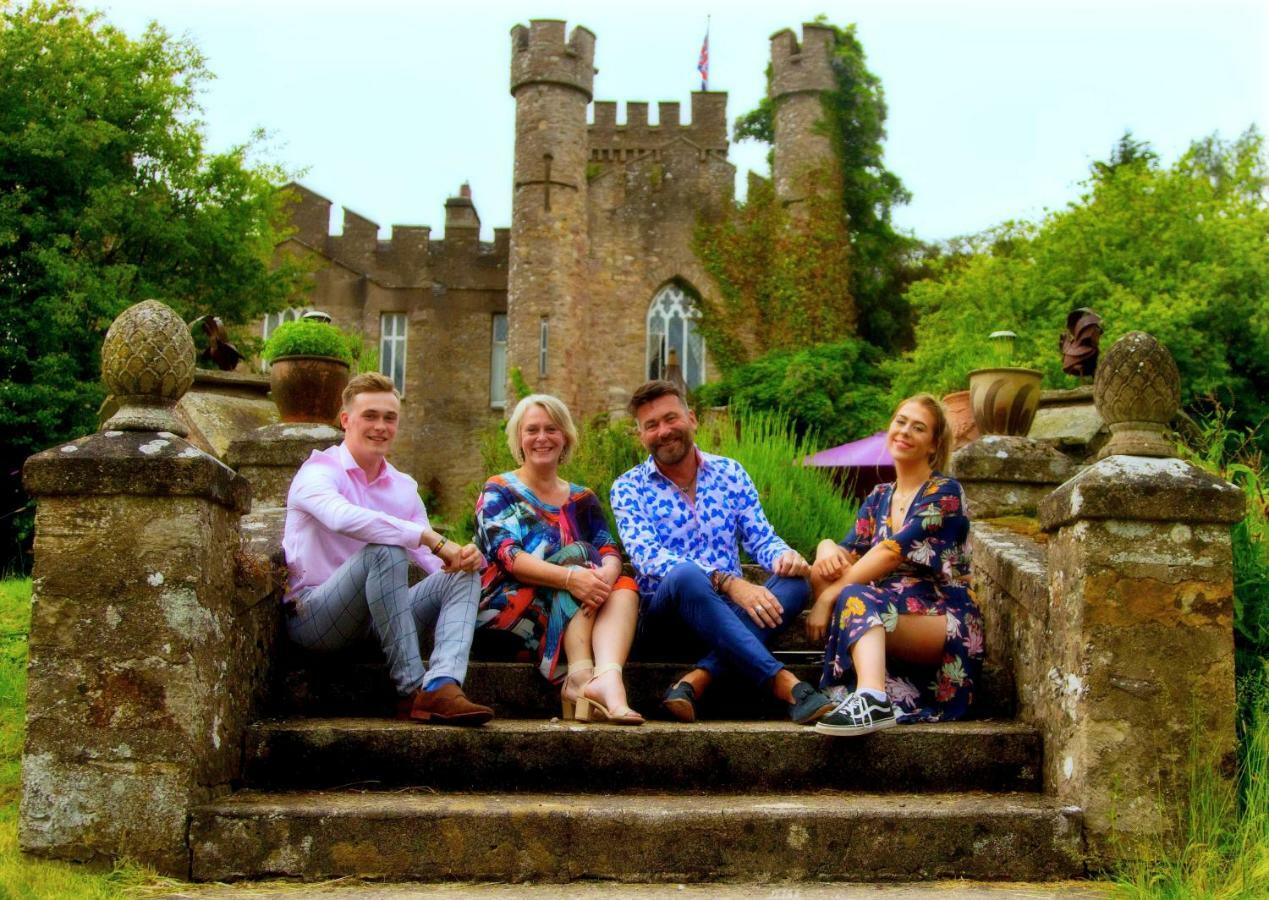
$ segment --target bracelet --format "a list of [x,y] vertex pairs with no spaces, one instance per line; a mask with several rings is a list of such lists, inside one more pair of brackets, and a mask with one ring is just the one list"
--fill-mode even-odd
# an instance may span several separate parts
[[569,585],[573,569],[574,568],[570,567],[566,569],[566,577],[564,585],[564,590],[569,590]]
[[447,537],[441,536],[440,540],[433,549],[432,552],[437,555],[441,549],[448,541]]

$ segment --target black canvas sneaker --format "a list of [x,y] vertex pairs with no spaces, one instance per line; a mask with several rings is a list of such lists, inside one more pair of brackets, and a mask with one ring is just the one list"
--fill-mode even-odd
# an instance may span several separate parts
[[861,735],[889,728],[898,724],[893,707],[889,699],[878,700],[871,696],[856,692],[849,695],[833,710],[816,723],[815,730],[821,733],[837,736],[850,736]]

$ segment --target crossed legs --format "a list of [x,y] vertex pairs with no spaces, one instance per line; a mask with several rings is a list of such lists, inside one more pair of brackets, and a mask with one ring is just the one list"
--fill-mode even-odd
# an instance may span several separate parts
[[[478,577],[472,573],[435,573],[412,587],[408,585],[408,556],[402,547],[369,544],[348,559],[327,581],[298,598],[296,615],[287,620],[290,639],[308,649],[335,650],[373,633],[383,650],[397,694],[405,698],[443,677],[461,684],[466,674],[480,589]],[[429,666],[423,665],[418,634],[435,625],[434,649]]]

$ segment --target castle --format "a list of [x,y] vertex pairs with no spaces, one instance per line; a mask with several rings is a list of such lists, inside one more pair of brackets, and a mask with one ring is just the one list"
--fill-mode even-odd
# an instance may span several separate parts
[[[592,101],[596,35],[579,25],[568,34],[563,20],[538,20],[511,29],[511,89],[516,108],[512,227],[495,229],[493,244],[479,241],[480,218],[467,186],[446,202],[444,239],[434,240],[427,226],[393,226],[390,241],[378,240],[379,225],[344,208],[342,235],[328,234],[331,201],[294,184],[293,234],[279,250],[309,256],[318,266],[306,308],[328,311],[337,325],[360,334],[379,349],[381,371],[392,376],[403,395],[404,415],[395,460],[444,505],[457,500],[464,485],[484,476],[472,437],[504,414],[509,371],[516,367],[533,390],[558,395],[579,418],[623,406],[633,388],[649,377],[661,377],[673,359],[692,388],[714,374],[694,323],[696,304],[718,290],[692,251],[692,235],[699,221],[718,221],[732,205],[736,169],[730,161],[725,92],[703,91],[691,94],[690,123],[682,123],[680,102],[658,103],[658,125],[649,124],[648,103],[628,101],[622,125],[615,101]],[[797,173],[834,162],[828,138],[817,129],[821,93],[836,86],[830,63],[834,33],[826,26],[805,24],[801,41],[787,28],[771,37],[771,96],[776,105],[774,173],[777,196],[787,205],[799,204]],[[303,311],[295,308],[261,321],[262,333]]]

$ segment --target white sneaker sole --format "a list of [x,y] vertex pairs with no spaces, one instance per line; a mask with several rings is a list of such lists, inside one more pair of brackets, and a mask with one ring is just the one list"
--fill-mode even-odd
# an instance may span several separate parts
[[833,736],[858,736],[895,727],[898,723],[896,718],[892,717],[861,726],[847,725],[839,725],[827,724],[822,720],[816,723],[814,727],[816,732]]

